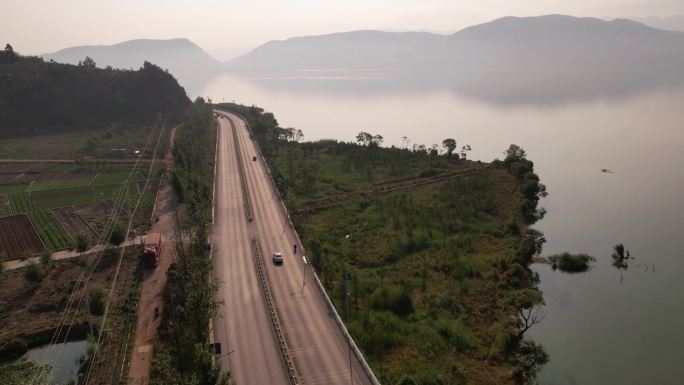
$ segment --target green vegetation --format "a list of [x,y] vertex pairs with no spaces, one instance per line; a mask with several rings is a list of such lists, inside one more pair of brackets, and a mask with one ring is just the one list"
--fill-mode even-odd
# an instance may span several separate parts
[[590,267],[590,263],[595,261],[595,258],[586,254],[572,254],[565,252],[561,254],[549,256],[548,258],[552,263],[552,269],[558,269],[563,272],[570,273],[586,272]]
[[115,123],[136,124],[148,124],[154,121],[161,111],[179,117],[189,105],[189,101],[183,89],[171,75],[155,65],[147,62],[137,71],[127,70],[101,69],[88,65],[77,66],[44,61],[40,58],[22,56],[13,51],[0,51],[0,129],[2,137],[35,135],[98,128],[102,129]]
[[112,231],[108,242],[115,246],[118,246],[125,241],[126,236],[125,231],[121,224],[117,223],[114,227]]
[[[383,384],[415,384],[518,383],[544,363],[541,346],[524,340],[525,331],[543,319],[541,294],[536,288],[536,279],[528,267],[530,258],[541,251],[544,240],[543,234],[527,226],[543,216],[543,209],[537,209],[539,199],[546,194],[523,150],[515,145],[508,149],[505,160],[486,165],[465,160],[469,147],[464,146],[461,155],[456,154],[457,144],[453,138],[444,140],[445,156],[419,145],[415,149],[378,146],[383,138],[360,132],[354,144],[329,141],[302,143],[291,139],[293,130],[280,128],[272,114],[255,107],[222,104],[218,106],[240,113],[247,119],[267,161],[314,267],[339,313]],[[436,175],[455,175],[443,181],[381,194],[377,187],[388,183],[400,185],[402,181]],[[306,209],[313,199],[332,197],[351,192],[365,192],[351,199],[313,210]]]
[[88,304],[91,314],[95,316],[99,316],[104,313],[106,292],[102,287],[96,286],[89,289],[88,294]]
[[187,229],[189,243],[177,241],[177,259],[168,272],[167,294],[172,300],[164,309],[172,308],[174,304],[183,303],[183,312],[176,312],[172,323],[169,319],[170,314],[164,314],[165,320],[160,329],[161,342],[155,350],[151,375],[151,384],[197,384],[204,385],[227,384],[229,376],[220,374],[220,362],[214,360],[212,351],[209,346],[209,323],[219,310],[214,296],[219,284],[210,274],[212,268],[211,257],[206,246],[210,230],[213,181],[213,168],[216,131],[210,106],[199,98],[190,108],[175,136],[174,154],[176,169],[174,173],[174,185],[182,199],[188,206],[188,217],[180,227]]
[[48,210],[40,210],[31,211],[28,215],[30,219],[37,231],[39,236],[45,245],[47,250],[62,250],[70,247],[72,242],[71,238],[66,233],[60,224],[55,220],[53,215]]
[[34,262],[28,262],[24,271],[24,277],[26,281],[34,283],[38,283],[42,281],[42,280],[45,275],[45,270],[41,265]]
[[22,361],[22,362],[0,365],[0,385],[22,385],[26,383],[26,379],[29,378],[33,379],[36,384],[44,384],[48,383],[51,376],[53,368],[51,365],[41,364],[30,361]]

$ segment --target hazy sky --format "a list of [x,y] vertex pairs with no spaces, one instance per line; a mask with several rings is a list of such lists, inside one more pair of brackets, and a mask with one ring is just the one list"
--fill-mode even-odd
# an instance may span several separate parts
[[558,13],[580,16],[612,17],[684,14],[684,0],[346,0],[342,1],[320,0],[86,0],[2,0],[0,11],[0,43],[11,42],[16,50],[25,54],[47,53],[70,46],[88,44],[110,44],[136,38],[163,38],[186,37],[208,50],[215,51],[224,48],[249,48],[270,40],[295,36],[361,29],[381,29],[455,31],[464,27],[508,15],[525,16]]

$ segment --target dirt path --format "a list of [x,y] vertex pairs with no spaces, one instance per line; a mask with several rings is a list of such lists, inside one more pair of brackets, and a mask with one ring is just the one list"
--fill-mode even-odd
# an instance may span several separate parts
[[[0,163],[54,163],[71,164],[76,163],[76,160],[70,159],[49,159],[27,158],[0,158]],[[122,163],[126,164],[139,162],[135,159],[106,159],[107,163]],[[150,159],[141,159],[140,162],[145,163],[149,163],[153,161]]]
[[[162,234],[162,249],[158,265],[155,269],[145,271],[140,294],[138,308],[138,314],[134,344],[131,351],[128,385],[145,385],[149,383],[149,375],[153,346],[152,342],[162,317],[155,317],[155,308],[159,309],[161,315],[163,302],[162,295],[167,278],[166,273],[174,257],[174,244],[173,240],[176,223],[176,211],[178,204],[174,191],[169,183],[164,183],[159,193],[155,209],[155,216],[159,218],[151,227],[150,232],[158,232]],[[174,126],[169,136],[169,150],[165,158],[167,176],[173,169],[173,158],[171,152],[176,129]]]

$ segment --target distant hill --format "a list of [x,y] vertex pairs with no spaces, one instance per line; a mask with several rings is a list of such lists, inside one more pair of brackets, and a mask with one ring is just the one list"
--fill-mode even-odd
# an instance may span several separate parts
[[79,46],[66,48],[56,52],[40,55],[47,61],[52,60],[62,63],[76,64],[87,56],[92,58],[101,69],[107,66],[122,69],[139,69],[145,61],[154,63],[172,74],[186,87],[193,87],[214,72],[221,69],[222,64],[190,40],[181,38],[166,40],[140,39],[128,41],[112,45]]
[[480,73],[484,70],[503,71],[574,70],[611,71],[615,69],[680,68],[684,63],[684,33],[659,30],[633,21],[621,19],[608,21],[592,18],[581,18],[559,15],[548,15],[537,17],[507,17],[465,29],[450,35],[440,35],[428,33],[401,33],[370,31],[358,31],[318,36],[301,37],[266,43],[247,54],[227,62],[227,68],[234,70],[250,70],[313,69],[323,70],[364,69],[387,69],[427,71],[442,70],[461,72],[465,74]]
[[148,62],[142,64],[142,68],[134,71],[94,68],[90,62],[80,66],[47,62],[40,58],[20,56],[11,50],[0,51],[0,136],[26,135],[105,127],[111,123],[122,123],[141,124],[153,122],[158,113],[169,113],[173,118],[182,115],[190,102],[184,90],[170,74]]
[[632,20],[639,22],[652,27],[664,30],[684,32],[684,15],[673,15],[675,16],[663,17],[652,16],[640,18],[632,18]]

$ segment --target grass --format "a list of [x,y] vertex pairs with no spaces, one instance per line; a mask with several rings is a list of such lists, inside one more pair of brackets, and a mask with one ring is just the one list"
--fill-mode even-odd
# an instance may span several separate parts
[[[507,225],[517,219],[517,206],[522,200],[515,191],[515,179],[503,171],[489,170],[447,183],[381,196],[374,196],[334,206],[324,211],[294,218],[309,252],[319,244],[321,251],[319,256],[311,256],[336,307],[383,383],[399,383],[408,379],[421,383],[487,383],[491,374],[499,384],[511,383],[511,374],[516,368],[515,358],[505,350],[499,358],[488,361],[490,346],[499,334],[509,335],[515,327],[507,304],[524,274],[515,262],[518,237]],[[350,272],[353,280],[345,285],[341,279],[343,272]]]
[[2,365],[0,365],[0,385],[21,385],[26,383],[26,379],[29,378],[34,379],[35,383],[41,384],[48,383],[51,376],[53,367],[50,365],[37,363],[30,361],[23,361]]
[[[158,133],[158,127],[149,127],[114,125],[107,129],[93,130],[46,135],[30,136],[15,138],[0,139],[0,148],[1,158],[20,159],[73,159],[80,156],[87,155],[94,156],[99,159],[114,158],[113,149],[125,148],[131,151],[126,158],[133,158],[132,151],[136,149],[140,150],[144,148],[150,130],[153,130],[153,136]],[[163,154],[165,148],[168,129],[162,138],[160,146]],[[91,151],[85,152],[89,142],[97,145],[89,147]],[[153,150],[149,150],[144,157],[150,158]]]
[[461,163],[451,162],[442,157],[417,154],[406,150],[396,149],[375,152],[374,149],[343,143],[325,141],[323,142],[298,144],[294,143],[281,143],[272,156],[275,167],[274,173],[281,173],[284,179],[288,181],[291,189],[297,196],[307,199],[313,199],[346,192],[366,190],[377,184],[439,174],[465,168],[471,166],[469,162]]

